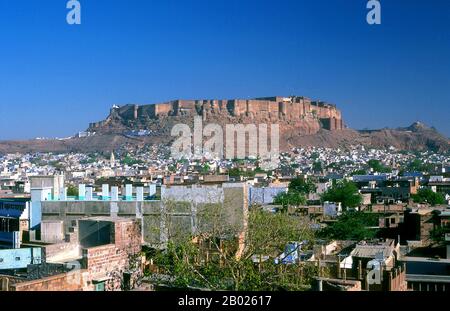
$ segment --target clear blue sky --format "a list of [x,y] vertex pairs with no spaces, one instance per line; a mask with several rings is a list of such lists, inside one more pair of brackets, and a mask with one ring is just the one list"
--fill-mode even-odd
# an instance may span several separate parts
[[356,129],[406,126],[419,119],[450,136],[450,0],[382,0],[382,26],[369,26],[366,22],[366,0],[279,0],[275,1],[219,0],[82,0],[82,26],[71,26],[66,23],[66,0],[0,0],[0,139],[32,138],[37,136],[64,137],[86,129],[89,123],[103,119],[113,104],[152,103],[179,98],[243,98],[276,95],[302,95],[335,103],[342,109],[347,123]]

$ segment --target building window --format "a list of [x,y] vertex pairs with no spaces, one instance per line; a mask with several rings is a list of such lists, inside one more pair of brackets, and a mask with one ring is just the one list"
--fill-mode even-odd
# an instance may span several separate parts
[[95,291],[105,291],[105,282],[101,282],[96,284],[95,285]]
[[20,261],[22,259],[20,257],[16,257],[15,259],[16,261]]

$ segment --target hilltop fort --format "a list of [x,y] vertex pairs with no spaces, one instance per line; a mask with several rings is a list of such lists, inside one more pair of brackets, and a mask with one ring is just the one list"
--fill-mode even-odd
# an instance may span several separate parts
[[204,121],[222,123],[265,123],[270,124],[277,123],[281,124],[281,129],[286,128],[296,129],[300,134],[315,134],[321,129],[332,131],[342,130],[344,126],[341,112],[334,105],[319,101],[313,101],[304,97],[291,96],[293,97],[269,97],[250,99],[214,100],[176,100],[158,104],[144,105],[137,105],[113,106],[108,117],[103,121],[91,123],[88,132],[97,132],[147,129],[157,120],[159,124],[159,128],[164,127],[165,122],[185,120],[189,124],[194,116],[202,116]]
[[248,99],[214,100],[175,100],[159,104],[139,105],[131,104],[120,106],[114,105],[105,119],[99,122],[91,123],[86,131],[80,132],[72,138],[63,140],[0,141],[0,153],[25,152],[104,152],[108,153],[121,148],[134,149],[149,145],[161,146],[170,144],[175,139],[170,132],[176,124],[185,124],[193,128],[195,116],[202,116],[205,125],[212,123],[219,124],[223,128],[228,124],[268,124],[278,124],[280,133],[280,150],[289,151],[294,147],[305,147],[310,146],[336,148],[347,147],[353,145],[361,145],[373,148],[395,148],[409,150],[430,150],[445,151],[450,149],[450,140],[433,129],[419,123],[410,126],[391,129],[365,130],[359,131],[349,128],[345,123],[341,112],[335,105],[298,96],[284,97],[278,96]]

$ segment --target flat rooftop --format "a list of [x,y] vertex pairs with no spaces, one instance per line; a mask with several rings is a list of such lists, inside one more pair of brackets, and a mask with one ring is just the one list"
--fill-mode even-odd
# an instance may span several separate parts
[[97,217],[90,217],[79,219],[79,221],[89,221],[108,222],[120,223],[123,222],[130,222],[135,220],[132,218],[117,217],[107,216],[99,216]]

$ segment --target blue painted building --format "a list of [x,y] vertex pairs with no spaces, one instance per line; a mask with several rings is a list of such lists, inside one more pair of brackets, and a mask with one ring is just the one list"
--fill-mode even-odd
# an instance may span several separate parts
[[43,252],[42,248],[24,248],[20,249],[16,249],[0,250],[0,271],[5,270],[22,269],[26,269],[30,265],[39,264],[43,263]]
[[355,175],[352,177],[353,181],[357,183],[360,182],[380,182],[387,181],[389,176],[390,175],[385,174],[381,174],[379,175]]
[[249,197],[249,205],[256,204],[264,205],[267,204],[272,204],[276,196],[281,193],[286,193],[288,188],[286,187],[258,187],[250,186],[249,189],[248,193]]
[[20,248],[20,231],[29,229],[29,222],[30,200],[26,198],[14,198],[10,199],[0,199],[0,248]]

